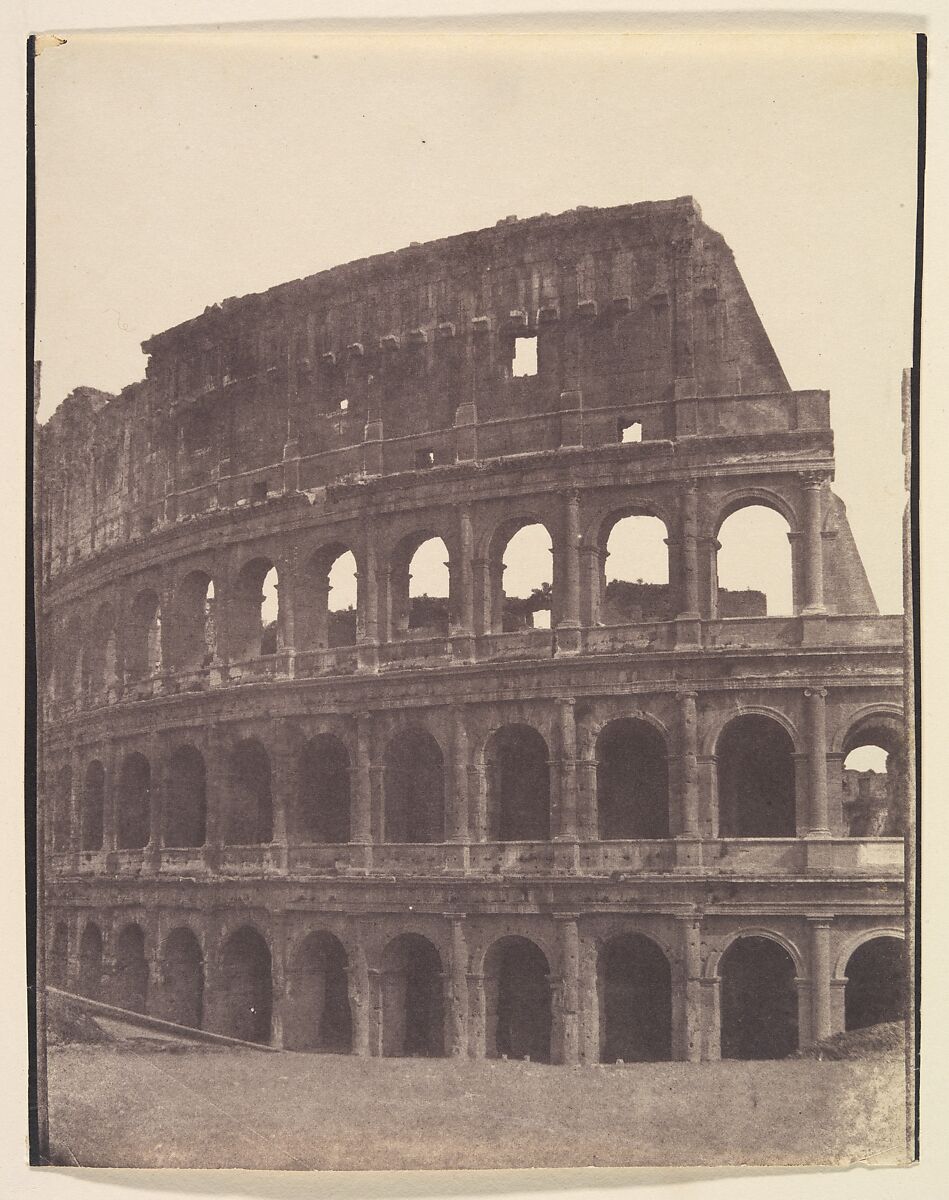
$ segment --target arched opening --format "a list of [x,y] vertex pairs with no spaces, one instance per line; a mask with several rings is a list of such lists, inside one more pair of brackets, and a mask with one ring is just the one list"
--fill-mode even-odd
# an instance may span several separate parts
[[895,716],[882,714],[860,721],[848,734],[844,741],[844,755],[841,791],[844,820],[849,836],[862,837],[903,836],[905,829],[906,792],[905,787],[905,743],[900,722]]
[[160,673],[162,664],[161,641],[161,621],[159,597],[153,590],[145,590],[136,596],[131,609],[129,621],[129,633],[125,654],[126,675],[132,680],[149,678]]
[[118,682],[117,665],[117,644],[114,613],[110,605],[104,604],[98,608],[93,621],[86,653],[86,669],[84,680],[87,701],[97,701],[105,699],[109,690],[115,688]]
[[447,636],[449,631],[450,564],[447,547],[441,538],[435,537],[423,542],[414,552],[408,566],[408,630],[432,636]]
[[445,1052],[442,964],[438,949],[426,938],[417,934],[404,934],[389,942],[383,955],[382,988],[383,1054],[390,1057],[442,1057]]
[[884,1023],[904,1020],[906,1012],[906,973],[903,940],[890,936],[880,936],[862,943],[849,958],[846,969],[845,1004],[845,1029],[849,1031]]
[[102,976],[103,939],[99,927],[91,922],[86,924],[80,940],[78,990],[80,994],[91,999],[98,999],[100,995]]
[[408,635],[440,637],[448,636],[450,621],[450,570],[449,553],[443,539],[429,532],[420,532],[403,539],[393,553],[389,580],[390,596],[390,636],[396,638]]
[[270,951],[263,937],[253,928],[245,926],[230,936],[222,947],[220,976],[221,992],[219,999],[222,1033],[246,1041],[269,1044],[271,1037],[272,985]]
[[72,822],[72,777],[71,768],[65,764],[55,775],[52,791],[51,820],[51,829],[52,847],[54,852],[65,852],[70,850]]
[[669,583],[669,550],[666,542],[668,535],[664,522],[656,516],[636,514],[622,517],[606,525],[601,536],[601,545],[605,545],[605,553],[600,566],[599,609],[596,621],[602,625],[623,625],[645,621],[667,620],[673,614]]
[[597,802],[599,837],[603,839],[656,839],[669,837],[669,803],[668,764],[665,741],[657,729],[640,720],[624,718],[609,722],[598,736],[596,745],[597,767]]
[[206,773],[204,760],[200,752],[193,746],[183,745],[175,749],[168,760],[166,787],[163,809],[163,843],[169,847],[197,847],[204,845],[206,838]]
[[720,835],[726,837],[784,838],[796,836],[794,745],[787,731],[773,719],[757,714],[747,714],[733,719],[725,728],[718,740],[717,758]]
[[339,940],[328,932],[316,932],[307,936],[294,957],[288,977],[284,1038],[284,1045],[288,1049],[347,1054],[352,1052],[352,1019],[349,998],[346,952]]
[[301,750],[298,777],[298,833],[303,842],[336,844],[348,842],[351,834],[350,815],[350,764],[347,749],[340,739],[330,734],[320,734],[308,741]]
[[721,979],[721,1054],[724,1059],[782,1059],[798,1050],[798,1007],[795,964],[791,956],[783,946],[768,937],[748,936],[734,940],[722,956],[719,972]]
[[433,736],[426,731],[410,729],[396,735],[389,744],[385,754],[384,819],[385,838],[387,842],[430,843],[444,841],[444,762],[441,748]]
[[731,513],[719,528],[716,567],[717,614],[720,618],[791,615],[794,611],[791,550],[788,523],[778,512],[761,504],[749,504]]
[[56,925],[51,942],[47,968],[47,982],[49,986],[64,990],[68,989],[68,944],[69,940],[68,927],[65,922],[61,922]]
[[270,758],[261,743],[254,738],[239,742],[230,755],[230,800],[225,822],[225,842],[231,846],[270,844],[273,836],[273,815]]
[[87,767],[84,780],[80,818],[81,848],[85,851],[102,850],[104,831],[104,803],[105,775],[102,763],[98,760],[93,760]]
[[82,684],[82,660],[81,649],[83,641],[82,625],[78,617],[74,615],[62,628],[54,644],[53,653],[53,674],[55,682],[54,688],[57,700],[68,704],[73,702],[81,696]]
[[358,592],[356,559],[352,552],[347,550],[335,558],[329,569],[327,582],[328,646],[333,647],[355,645],[357,637],[357,610]]
[[119,849],[141,849],[147,845],[150,835],[150,799],[151,773],[149,761],[141,753],[133,752],[126,756],[122,765],[119,781],[117,842]]
[[546,741],[538,731],[527,725],[515,724],[502,727],[492,734],[485,747],[487,806],[487,828],[489,840],[510,841],[544,841],[550,839],[550,782],[549,753]]
[[188,574],[179,587],[175,607],[174,643],[176,648],[175,657],[177,666],[183,669],[197,669],[209,666],[217,655],[217,636],[215,614],[215,588],[212,578],[203,571],[195,571]]
[[529,629],[548,629],[552,626],[553,580],[553,549],[550,534],[544,525],[538,523],[521,526],[506,539],[496,539],[497,549],[491,564],[492,588],[492,632],[513,632]]
[[334,543],[318,550],[310,559],[307,571],[308,586],[306,603],[296,615],[295,634],[299,646],[320,649],[355,644],[357,632],[357,571],[355,557],[344,544]]
[[648,937],[638,934],[622,934],[612,938],[601,948],[598,958],[598,987],[600,1002],[601,1062],[666,1061],[672,1057],[672,990],[670,965],[661,948]]
[[118,1007],[131,1011],[143,1013],[147,1012],[149,969],[145,954],[145,940],[143,930],[136,924],[130,924],[123,929],[117,938],[115,959],[114,1002]]
[[169,933],[165,943],[162,966],[163,1013],[166,1019],[183,1026],[196,1029],[202,1028],[204,1012],[204,962],[199,942],[190,929],[179,927]]
[[247,660],[276,653],[280,642],[280,625],[281,615],[278,594],[279,583],[277,571],[273,563],[263,558],[254,558],[242,568],[235,583],[233,613],[233,658],[240,660]]
[[486,1049],[488,1057],[505,1057],[546,1063],[551,1061],[552,1008],[547,958],[537,945],[525,937],[511,936],[500,939],[491,946],[485,958]]

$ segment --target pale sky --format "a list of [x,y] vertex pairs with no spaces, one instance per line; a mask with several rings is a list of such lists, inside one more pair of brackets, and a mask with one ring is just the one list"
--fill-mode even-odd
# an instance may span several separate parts
[[143,375],[142,339],[202,312],[205,306],[374,253],[491,225],[502,217],[694,195],[708,224],[725,236],[793,388],[829,388],[838,462],[836,490],[843,496],[882,612],[901,608],[900,522],[904,503],[899,378],[911,359],[915,202],[916,45],[909,34],[839,35],[594,35],[358,36],[244,33],[75,35],[37,60],[38,356],[43,362],[43,418],[80,383],[114,391]]

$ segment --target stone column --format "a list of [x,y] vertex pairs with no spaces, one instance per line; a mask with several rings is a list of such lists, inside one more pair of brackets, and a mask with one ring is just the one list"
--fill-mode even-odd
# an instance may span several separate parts
[[699,1062],[702,1056],[702,993],[703,985],[701,967],[701,918],[693,914],[678,918],[682,959],[682,978],[684,997],[681,1013],[682,1023],[677,1057],[684,1061]]
[[353,1054],[364,1058],[370,1054],[371,1014],[370,981],[362,935],[360,930],[357,935],[357,940],[350,953],[350,962],[348,968],[348,976],[350,1003],[353,1025]]
[[717,755],[699,755],[697,759],[697,769],[700,813],[700,833],[717,839],[720,835],[720,815],[718,809],[718,788]]
[[699,618],[698,579],[697,510],[698,497],[696,485],[688,485],[681,495],[681,531],[679,547],[680,553],[680,564],[678,573],[681,584],[681,591],[679,599],[679,617],[694,619]]
[[483,558],[476,558],[472,561],[473,613],[473,629],[475,637],[491,633],[491,587],[487,560]]
[[370,840],[374,843],[383,843],[386,839],[385,784],[386,769],[384,763],[374,762],[370,763],[371,824],[372,836]]
[[811,967],[812,1033],[815,1043],[831,1036],[833,1030],[831,996],[831,920],[824,917],[808,917],[811,946]]
[[469,837],[468,828],[468,743],[465,712],[462,707],[454,709],[453,720],[452,765],[452,785],[446,817],[446,840],[450,842],[466,843]]
[[373,719],[370,713],[360,713],[356,720],[356,760],[351,776],[354,782],[352,804],[351,842],[362,848],[362,867],[370,866],[372,831],[372,795],[371,766],[373,755]]
[[579,577],[580,525],[579,506],[579,493],[575,490],[569,490],[564,497],[561,551],[561,561],[560,584],[562,588],[560,614],[557,630],[557,646],[559,652],[576,653],[579,648],[579,620],[580,610]]
[[[106,745],[103,755],[104,781],[103,806],[103,850],[107,856],[116,854],[118,841],[118,808],[120,801],[118,781],[119,762],[115,744],[110,742]],[[106,858],[107,870],[115,870],[115,859]]]
[[272,772],[271,800],[272,808],[272,825],[273,865],[278,871],[286,871],[288,863],[288,834],[289,814],[294,804],[296,773],[292,740],[284,718],[271,720]]
[[559,840],[576,842],[577,838],[577,746],[575,712],[575,698],[561,699],[559,707],[559,716],[561,751],[560,768],[560,818],[557,836]]
[[469,1054],[472,1058],[483,1059],[486,1055],[486,1017],[485,982],[483,972],[469,972],[467,980],[468,984],[469,1032]]
[[366,532],[363,554],[362,570],[357,574],[357,619],[359,626],[357,637],[359,665],[363,670],[375,670],[378,665],[379,619],[379,572],[374,530],[370,526]]
[[844,1032],[846,1023],[846,1005],[845,1000],[847,979],[831,978],[830,983],[831,1029],[831,1035]]
[[597,948],[595,940],[588,936],[580,939],[579,986],[579,1006],[580,1042],[579,1053],[580,1061],[587,1064],[597,1064],[600,1058],[599,1011]]
[[70,873],[77,873],[79,866],[81,851],[81,796],[85,779],[83,751],[75,746],[69,752],[70,784],[70,793],[68,799],[68,839],[64,849],[69,851]]
[[721,976],[702,978],[704,1020],[705,1026],[705,1061],[719,1061],[721,1057]]
[[807,712],[808,784],[809,805],[808,836],[826,838],[830,836],[827,779],[826,689],[822,688],[805,689]]
[[281,917],[275,916],[273,920],[271,944],[271,970],[272,992],[271,1033],[270,1044],[278,1048],[283,1048],[287,983],[285,957],[286,940],[284,923]]
[[804,502],[804,514],[803,533],[804,615],[825,613],[823,575],[822,517],[822,489],[823,477],[815,472],[802,475]]
[[469,1006],[468,985],[468,951],[465,927],[465,913],[445,913],[446,918],[451,922],[449,1003],[448,1036],[451,1057],[467,1057],[469,1053],[468,1010]]
[[696,692],[692,691],[678,692],[679,722],[679,784],[680,792],[678,836],[696,840],[699,836],[698,742]]
[[580,984],[579,965],[580,949],[576,914],[556,914],[562,978],[561,1001],[561,1036],[560,1061],[566,1065],[576,1065],[579,1061],[579,994]]
[[207,740],[206,785],[206,828],[205,861],[207,869],[212,872],[220,869],[222,861],[226,821],[226,808],[228,803],[230,739],[223,726],[214,725],[210,728]]
[[160,734],[154,733],[149,737],[148,754],[150,771],[149,780],[149,837],[144,856],[145,863],[150,869],[159,870],[161,860],[163,821],[163,807],[165,784],[164,776],[166,751],[165,738]]
[[596,840],[598,836],[597,785],[597,762],[595,756],[595,746],[590,746],[577,761],[577,815],[578,837],[581,841]]
[[452,643],[453,656],[468,662],[474,657],[474,578],[473,571],[474,541],[470,511],[467,506],[461,506],[458,516],[458,550],[456,576],[458,593],[456,603],[456,627]]
[[589,628],[597,623],[599,604],[600,576],[600,551],[596,546],[584,545],[580,549],[580,623],[582,627]]
[[368,1022],[369,1034],[369,1054],[374,1057],[381,1057],[383,1053],[383,993],[384,979],[383,972],[377,968],[369,968],[368,973],[369,1014]]
[[487,839],[487,797],[486,774],[483,749],[476,751],[475,760],[469,766],[469,801],[471,813],[472,840],[484,843]]

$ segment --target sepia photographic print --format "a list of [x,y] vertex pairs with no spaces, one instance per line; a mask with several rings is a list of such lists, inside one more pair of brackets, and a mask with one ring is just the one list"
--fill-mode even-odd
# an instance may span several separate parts
[[33,506],[36,663],[35,1162],[57,1166],[333,1170],[900,1165],[916,1157],[914,673],[910,491],[920,94],[926,44],[911,33],[704,34],[331,28],[303,26],[42,34],[31,43],[36,233]]

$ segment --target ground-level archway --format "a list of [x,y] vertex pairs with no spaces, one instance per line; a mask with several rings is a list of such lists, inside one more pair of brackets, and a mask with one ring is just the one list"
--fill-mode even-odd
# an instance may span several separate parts
[[92,999],[98,999],[100,994],[102,978],[103,952],[103,940],[101,931],[95,923],[90,922],[85,927],[80,941],[79,956],[78,993]]
[[736,1059],[782,1059],[798,1050],[798,1006],[795,963],[787,950],[769,937],[749,935],[734,940],[722,956],[719,971],[721,982],[721,1057]]
[[381,978],[382,994],[382,1050],[386,1057],[441,1057],[445,1052],[442,963],[438,950],[427,938],[417,934],[403,934],[386,945]]
[[272,990],[271,957],[269,949],[261,934],[249,926],[245,926],[231,935],[222,948],[221,955],[219,1008],[221,1032],[243,1040],[268,1044],[271,1039]]
[[328,932],[314,932],[307,936],[294,956],[287,982],[287,1002],[284,1027],[284,1046],[288,1049],[338,1053],[352,1052],[353,1028],[349,997],[346,951],[338,939]]
[[542,1062],[551,1062],[552,1009],[548,959],[537,945],[525,937],[509,936],[500,939],[492,945],[485,956],[484,975],[486,1031],[486,1050],[489,1057],[504,1057]]
[[664,1061],[672,1058],[672,990],[670,965],[662,949],[649,938],[641,934],[629,933],[613,937],[602,946],[598,958],[598,989],[600,1005],[601,1062]]
[[68,985],[68,950],[69,938],[68,927],[65,922],[59,922],[55,928],[48,958],[47,973],[47,981],[50,986],[62,989],[66,989]]
[[845,1029],[850,1031],[882,1023],[904,1020],[905,1015],[906,988],[904,946],[901,939],[890,936],[880,936],[868,940],[855,949],[848,961],[846,969],[847,982],[845,988]]
[[191,1028],[202,1028],[204,1015],[204,994],[205,978],[203,956],[199,942],[191,930],[181,927],[172,931],[166,939],[162,962],[162,985],[163,1013],[166,1019]]
[[114,985],[112,990],[115,1005],[134,1012],[147,1013],[148,997],[149,969],[145,953],[145,937],[140,926],[133,923],[125,927],[119,935],[116,944]]

